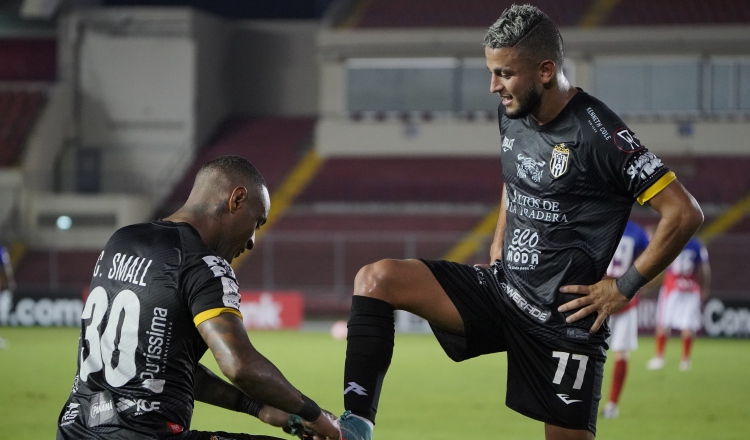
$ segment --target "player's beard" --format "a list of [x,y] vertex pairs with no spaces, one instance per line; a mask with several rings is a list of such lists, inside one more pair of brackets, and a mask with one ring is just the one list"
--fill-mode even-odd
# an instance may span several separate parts
[[538,108],[541,103],[542,98],[541,93],[536,90],[533,83],[524,96],[516,98],[519,104],[517,109],[511,112],[506,109],[505,116],[511,119],[517,119],[525,117]]

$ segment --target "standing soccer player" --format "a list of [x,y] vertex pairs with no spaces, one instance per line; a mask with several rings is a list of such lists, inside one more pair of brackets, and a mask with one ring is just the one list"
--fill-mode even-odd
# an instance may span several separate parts
[[[544,423],[546,439],[589,439],[594,438],[606,352],[607,317],[627,304],[639,288],[666,268],[701,224],[704,216],[693,198],[654,154],[646,149],[618,116],[599,100],[571,86],[563,73],[563,49],[561,35],[553,22],[536,7],[513,5],[489,28],[484,40],[486,63],[491,76],[490,89],[501,97],[500,116],[504,186],[501,208],[487,268],[442,261],[414,260],[382,260],[362,268],[356,276],[350,316],[344,378],[344,413],[340,419],[343,440],[371,439],[383,380],[392,357],[394,341],[394,309],[406,310],[428,320],[439,342],[452,360],[459,361],[494,352],[507,352],[508,366],[506,404],[513,410]],[[660,216],[658,227],[646,251],[617,279],[603,279],[635,201],[651,206]]]
[[694,236],[684,249],[667,269],[659,295],[657,306],[657,326],[655,334],[656,344],[656,355],[648,362],[648,370],[656,370],[661,369],[665,366],[664,355],[666,341],[671,329],[677,329],[681,331],[683,349],[679,368],[681,372],[689,369],[691,364],[690,358],[692,345],[696,333],[701,327],[701,305],[709,295],[710,281],[710,269],[706,247]]
[[[12,308],[12,295],[15,290],[16,286],[13,270],[9,253],[4,246],[0,245],[0,293],[6,295],[8,306]],[[8,348],[9,344],[6,340],[0,337],[0,349]]]
[[[615,362],[609,398],[602,412],[603,418],[617,418],[619,414],[618,402],[627,374],[629,352],[638,348],[638,316],[637,312],[638,296],[636,295],[627,305],[609,317],[609,324],[611,331],[609,346],[613,353]],[[623,276],[625,272],[647,247],[649,240],[646,230],[633,221],[628,221],[625,230],[607,270],[607,276],[618,278]]]
[[[224,156],[209,162],[199,170],[187,202],[177,212],[162,220],[121,228],[109,239],[95,266],[88,296],[82,312],[77,372],[70,395],[58,419],[57,439],[103,439],[248,440],[276,439],[265,436],[189,430],[195,400],[255,416],[274,426],[287,427],[289,413],[299,416],[309,428],[321,434],[321,438],[337,439],[340,433],[332,420],[312,401],[291,385],[276,367],[256,350],[250,341],[239,310],[240,296],[230,261],[254,246],[255,233],[266,221],[270,206],[265,180],[251,163],[239,156]],[[222,372],[232,383],[224,381],[198,362],[207,349],[211,350]]]

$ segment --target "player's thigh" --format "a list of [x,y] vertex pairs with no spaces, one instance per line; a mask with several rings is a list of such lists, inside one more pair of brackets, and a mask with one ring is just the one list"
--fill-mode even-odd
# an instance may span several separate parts
[[414,259],[401,260],[386,259],[363,267],[356,276],[354,294],[378,298],[391,304],[395,309],[407,311],[419,316],[440,327],[457,334],[464,334],[464,328],[463,321],[456,307],[431,271],[422,261]]
[[518,328],[510,327],[506,333],[508,344],[508,383],[506,399],[506,405],[513,410],[545,423],[571,431],[596,431],[597,414],[601,393],[605,358],[602,354],[601,347],[598,343],[583,344],[556,337],[549,333],[534,332],[530,327]]
[[593,433],[587,430],[577,430],[564,428],[547,423],[545,425],[545,440],[592,440],[596,437]]

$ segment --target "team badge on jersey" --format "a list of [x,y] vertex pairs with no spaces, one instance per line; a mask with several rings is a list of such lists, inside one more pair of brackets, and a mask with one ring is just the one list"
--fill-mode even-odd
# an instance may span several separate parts
[[553,178],[559,178],[567,172],[570,155],[570,149],[566,147],[564,143],[555,145],[552,154],[550,162],[550,171]]

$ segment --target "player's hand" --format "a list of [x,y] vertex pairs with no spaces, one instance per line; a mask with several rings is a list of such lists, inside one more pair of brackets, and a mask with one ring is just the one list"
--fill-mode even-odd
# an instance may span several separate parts
[[336,416],[326,410],[322,410],[320,415],[316,421],[312,422],[302,421],[305,426],[318,434],[313,438],[316,440],[340,440],[341,433]]
[[299,438],[305,440],[340,440],[340,431],[336,416],[326,410],[322,410],[321,414],[315,422],[308,422],[295,415],[290,415],[288,419],[288,425],[283,431],[295,435]]
[[618,289],[614,278],[606,277],[594,285],[570,285],[561,287],[560,291],[564,293],[569,293],[582,295],[581,297],[561,305],[558,309],[559,312],[565,312],[577,309],[580,309],[565,320],[569,323],[574,322],[596,312],[598,316],[590,330],[593,333],[597,331],[608,316],[615,313],[625,306],[630,300],[623,295]]
[[288,423],[288,414],[284,411],[274,408],[268,405],[264,405],[261,409],[258,414],[258,419],[269,425],[282,428],[287,427]]

